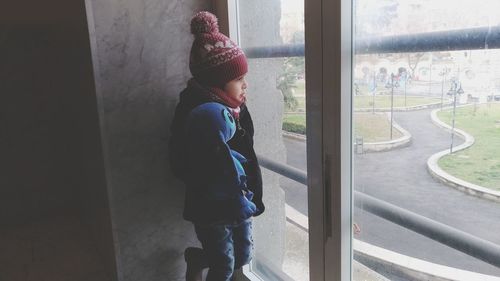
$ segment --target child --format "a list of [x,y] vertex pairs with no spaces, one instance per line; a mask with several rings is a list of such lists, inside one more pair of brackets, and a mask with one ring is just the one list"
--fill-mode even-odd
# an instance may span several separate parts
[[[233,42],[218,30],[217,18],[213,14],[206,12],[198,12],[191,21],[191,31],[195,37],[190,54],[190,70],[193,76],[181,93],[172,124],[169,145],[170,164],[174,174],[186,183],[186,194],[183,218],[193,222],[197,236],[204,249],[189,248],[184,252],[187,265],[186,280],[201,280],[202,268],[209,267],[207,281],[222,281],[231,279],[234,270],[250,262],[253,247],[252,232],[252,221],[250,216],[257,216],[264,212],[265,207],[262,201],[262,178],[260,168],[253,147],[253,122],[245,104],[247,84],[245,77],[247,70],[247,60],[242,50]],[[198,106],[213,102],[223,105],[234,120],[235,131],[233,136],[227,143],[215,142],[206,133],[211,131],[209,126],[197,125],[200,120],[211,119],[213,115],[198,114],[202,111]],[[255,208],[249,205],[251,212],[241,212],[241,196],[232,201],[216,197],[217,188],[239,190],[240,194],[247,195],[253,203]],[[228,162],[233,157],[232,150],[241,154],[238,161]],[[243,170],[243,174],[235,172],[239,162]],[[227,165],[234,162],[234,166]]]

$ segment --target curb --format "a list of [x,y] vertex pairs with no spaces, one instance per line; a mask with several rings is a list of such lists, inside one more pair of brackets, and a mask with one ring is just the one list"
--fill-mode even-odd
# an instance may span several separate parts
[[[386,271],[388,266],[396,274],[414,278],[409,280],[449,281],[467,281],[471,280],[494,281],[500,281],[500,277],[492,276],[433,263],[409,256],[404,255],[361,241],[357,239],[353,239],[353,251],[355,255],[370,264],[374,267],[383,267]],[[304,215],[286,203],[285,210],[287,220],[307,233],[308,229],[308,217]],[[376,271],[368,266],[368,269],[376,273]]]
[[282,135],[287,138],[296,140],[303,141],[305,142],[307,139],[305,135],[294,133],[289,132],[282,130]]
[[491,281],[500,281],[500,277],[478,273],[457,268],[442,265],[409,256],[403,255],[353,238],[353,248],[355,256],[364,261],[370,264],[370,267],[381,268],[385,270],[390,269],[393,274],[401,276],[406,280],[453,281],[468,281],[472,280]]
[[[397,148],[401,148],[410,145],[412,136],[409,132],[400,126],[397,122],[393,122],[393,127],[401,132],[403,136],[397,139],[382,142],[364,143],[363,146],[363,152],[382,152],[396,149]],[[386,113],[389,120],[390,120],[390,113]],[[355,147],[355,152],[357,152],[356,149]],[[356,144],[353,145],[356,146]]]
[[[439,107],[441,106],[441,102],[436,102],[438,103],[432,103],[420,105],[404,107],[394,107],[393,110],[395,112],[402,112],[411,111],[422,110],[426,109]],[[370,108],[358,108],[353,111],[355,112],[373,112],[371,111],[380,112],[386,112],[392,110],[390,109],[392,108],[389,107],[385,108],[374,108],[376,109]],[[444,103],[444,105],[448,105],[452,103],[449,101]]]
[[[460,191],[464,192],[467,194],[497,202],[500,202],[500,192],[489,189],[460,179],[453,176],[441,169],[438,164],[439,159],[444,156],[450,154],[448,149],[434,154],[428,159],[427,164],[428,170],[432,176],[441,182]],[[459,129],[455,129],[455,133],[460,137],[464,139],[464,143],[454,148],[453,151],[455,152],[463,150],[473,145],[475,141],[474,137],[464,131]],[[431,116],[432,122],[436,125],[448,131],[451,131],[451,127],[438,119],[437,114],[441,109],[432,110]],[[468,105],[458,106],[460,107],[472,106],[470,104]]]
[[[403,112],[421,110],[432,108],[440,107],[441,106],[441,102],[435,102],[437,103],[432,103],[413,106],[401,107],[394,107],[393,110],[395,112]],[[390,112],[391,108],[390,107],[380,108],[376,108],[374,109],[370,107],[371,108],[357,108],[353,109],[353,112],[373,112],[371,111],[380,112]],[[305,111],[300,111],[298,112],[285,112],[285,114],[305,114]],[[443,103],[444,106],[450,105],[453,103],[449,100],[446,100],[448,101]]]
[[[404,147],[408,146],[411,142],[411,138],[412,138],[411,134],[397,123],[393,121],[393,127],[400,131],[404,135],[397,139],[382,142],[364,143],[362,147],[363,148],[361,153],[370,152],[382,152]],[[305,135],[283,131],[282,132],[283,136],[290,139],[306,142],[307,138]],[[355,152],[357,152],[356,142],[352,144]],[[387,113],[388,118],[390,119],[390,113]]]

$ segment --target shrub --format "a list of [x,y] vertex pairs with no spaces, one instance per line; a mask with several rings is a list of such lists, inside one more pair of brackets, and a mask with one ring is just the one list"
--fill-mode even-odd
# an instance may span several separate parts
[[288,132],[300,134],[306,135],[306,126],[299,124],[287,122],[283,122],[282,127],[283,130]]

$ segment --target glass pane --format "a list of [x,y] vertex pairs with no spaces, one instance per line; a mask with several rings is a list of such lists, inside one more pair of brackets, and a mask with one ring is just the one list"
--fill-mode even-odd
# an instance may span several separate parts
[[[257,153],[273,161],[291,166],[306,173],[306,147],[305,68],[303,55],[293,56],[285,51],[285,46],[291,44],[304,45],[304,17],[303,0],[262,1],[249,1],[237,0],[238,12],[239,42],[249,57],[249,70],[248,79],[250,86],[248,97],[248,105],[255,123],[255,144]],[[309,280],[308,220],[307,191],[306,185],[263,168],[266,212],[254,221],[255,257],[250,270],[265,280]],[[271,47],[281,48],[281,55],[273,55]]]
[[[500,51],[487,45],[491,37],[498,39],[500,19],[500,2],[493,0],[462,1],[398,0],[355,0],[354,31],[355,44],[369,47],[356,49],[353,73],[353,185],[355,204],[353,220],[360,229],[354,236],[354,259],[391,280],[426,280],[437,277],[452,280],[487,280],[493,276],[500,276],[499,262],[484,262],[484,250],[474,247],[473,239],[463,233],[492,244],[486,248],[499,252],[500,238],[500,135]],[[364,44],[374,39],[390,42],[391,51],[385,51],[383,46],[375,50],[374,45]],[[395,215],[393,220],[377,212],[373,205]],[[451,235],[459,233],[463,238],[459,243],[452,243]],[[448,45],[439,44],[440,39],[454,36]],[[408,45],[422,47],[418,52],[408,50]],[[386,203],[402,208],[390,210]],[[404,40],[416,40],[411,44],[403,45]],[[471,50],[472,42],[481,43]],[[371,197],[382,200],[374,203]],[[411,222],[416,216],[421,220]]]

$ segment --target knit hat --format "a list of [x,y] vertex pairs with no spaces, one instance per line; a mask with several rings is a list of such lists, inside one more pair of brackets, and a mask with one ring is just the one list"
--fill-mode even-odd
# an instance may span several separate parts
[[195,39],[192,45],[190,56],[190,70],[193,76],[198,82],[208,86],[213,86],[220,87],[224,85],[228,82],[246,74],[248,70],[247,60],[245,55],[241,48],[226,36],[220,33],[216,16],[206,11],[202,11],[197,13],[191,20],[191,31]]

